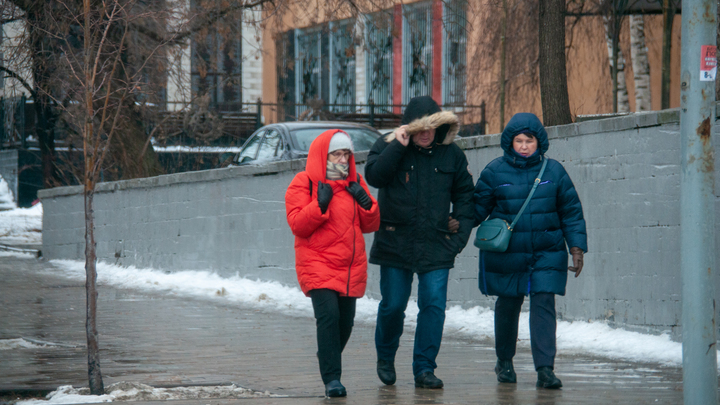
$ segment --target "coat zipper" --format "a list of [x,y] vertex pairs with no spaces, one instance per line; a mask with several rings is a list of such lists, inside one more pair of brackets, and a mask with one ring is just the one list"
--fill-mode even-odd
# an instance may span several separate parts
[[356,232],[354,224],[355,219],[357,212],[357,203],[358,202],[354,201],[353,219],[352,223],[353,235],[353,246],[351,260],[348,270],[347,287],[346,285],[347,290],[346,294],[349,298],[351,274],[351,269],[354,261],[354,257],[356,248]]

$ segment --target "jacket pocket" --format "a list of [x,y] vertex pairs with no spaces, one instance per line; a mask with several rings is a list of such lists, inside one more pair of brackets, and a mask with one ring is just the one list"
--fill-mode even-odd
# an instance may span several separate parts
[[434,168],[433,184],[436,191],[443,193],[447,192],[448,194],[452,190],[452,186],[456,171],[456,170],[453,166],[445,165],[439,165]]
[[459,253],[461,249],[458,245],[456,236],[457,234],[453,233],[446,229],[436,228],[436,233],[439,245],[439,246],[443,248],[443,252],[439,252],[439,256],[444,260],[454,260],[454,257]]
[[373,248],[383,259],[400,262],[411,262],[412,258],[412,248],[414,240],[411,227],[399,222],[389,221],[382,220],[379,229],[375,234]]

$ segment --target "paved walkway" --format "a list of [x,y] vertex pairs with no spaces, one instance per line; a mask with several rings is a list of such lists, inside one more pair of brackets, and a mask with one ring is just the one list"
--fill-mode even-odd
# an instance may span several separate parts
[[[529,349],[521,348],[515,360],[519,383],[515,385],[497,383],[493,370],[495,359],[492,342],[445,337],[438,361],[437,375],[446,382],[443,390],[414,389],[411,370],[412,337],[404,335],[397,358],[398,380],[395,386],[383,386],[375,376],[374,328],[357,324],[344,355],[343,382],[349,391],[346,399],[324,399],[315,353],[314,319],[292,317],[208,301],[99,286],[98,328],[100,333],[101,365],[106,386],[118,381],[139,382],[155,386],[235,384],[243,387],[289,396],[285,398],[265,398],[234,400],[193,400],[173,401],[179,405],[218,405],[241,402],[256,404],[675,404],[682,403],[682,370],[582,356],[558,356],[555,370],[564,383],[564,389],[555,391],[535,388],[535,374]],[[29,258],[0,257],[0,339],[27,338],[63,344],[53,349],[0,350],[0,394],[15,390],[53,390],[60,385],[88,386],[84,328],[84,283],[44,274],[53,265]]]

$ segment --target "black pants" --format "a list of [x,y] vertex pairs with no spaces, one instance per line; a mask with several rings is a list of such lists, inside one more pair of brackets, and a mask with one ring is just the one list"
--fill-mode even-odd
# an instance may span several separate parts
[[[554,367],[554,360],[556,352],[556,324],[555,295],[551,293],[537,293],[530,296],[530,323],[531,349],[536,370],[544,366]],[[510,360],[515,356],[518,331],[519,317],[524,297],[498,297],[495,307],[495,341],[497,357],[502,360]]]
[[341,354],[351,335],[354,322],[356,303],[356,298],[340,296],[338,292],[327,289],[316,289],[310,291],[316,321],[318,350],[317,354],[323,383],[326,384],[334,380],[340,380],[342,372]]

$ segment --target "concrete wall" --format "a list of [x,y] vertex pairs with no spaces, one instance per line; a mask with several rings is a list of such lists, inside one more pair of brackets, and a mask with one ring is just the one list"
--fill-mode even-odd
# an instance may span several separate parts
[[[588,225],[589,248],[582,277],[569,279],[567,297],[558,297],[558,318],[569,320],[606,320],[612,325],[635,330],[670,333],[679,339],[681,315],[681,293],[679,231],[680,140],[678,110],[668,110],[549,128],[550,148],[547,155],[562,162],[573,180],[580,195]],[[251,279],[276,280],[288,285],[297,285],[294,270],[293,238],[285,219],[284,192],[294,174],[304,168],[303,160],[252,167],[238,167],[100,184],[96,196],[97,253],[101,260],[124,265],[147,266],[168,270],[207,269],[228,276],[238,273]],[[80,186],[43,190],[40,195],[44,204],[43,253],[49,259],[83,259],[83,204]],[[477,251],[470,243],[458,258],[451,276],[449,298],[451,304],[491,306],[495,300],[481,295],[477,288]],[[458,143],[465,149],[473,176],[477,180],[483,166],[501,154],[498,134],[459,139]],[[378,297],[378,267],[370,266],[368,295]],[[361,173],[365,156],[359,153],[358,159]],[[716,139],[719,127],[715,124],[713,134]]]

